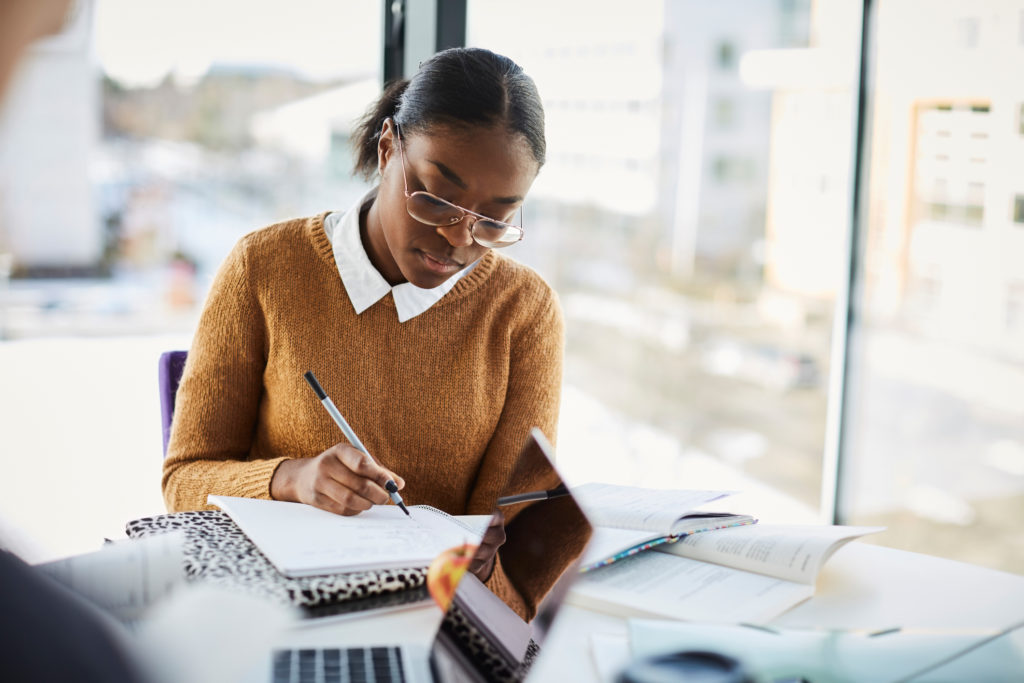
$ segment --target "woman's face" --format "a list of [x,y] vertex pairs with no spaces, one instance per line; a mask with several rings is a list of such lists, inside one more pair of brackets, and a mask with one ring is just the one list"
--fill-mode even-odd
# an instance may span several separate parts
[[382,176],[377,199],[369,210],[365,224],[364,245],[373,264],[391,285],[407,281],[421,288],[433,288],[485,254],[488,249],[473,241],[470,231],[472,217],[468,216],[454,225],[434,226],[424,224],[411,217],[407,211],[403,173],[403,155],[409,192],[426,191],[461,207],[500,221],[516,222],[519,209],[539,169],[525,138],[518,134],[510,134],[502,127],[466,126],[436,126],[428,133],[402,135],[400,141],[405,154],[400,153],[394,124],[389,119],[384,126],[377,149]]

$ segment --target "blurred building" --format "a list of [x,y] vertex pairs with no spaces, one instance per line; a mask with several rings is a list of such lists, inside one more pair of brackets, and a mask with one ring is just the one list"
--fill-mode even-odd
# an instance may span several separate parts
[[[530,196],[546,204],[534,218],[537,235],[558,235],[559,243],[542,246],[547,252],[569,251],[579,256],[572,265],[552,264],[572,281],[605,290],[627,291],[641,281],[671,276],[679,282],[692,282],[695,277],[756,288],[760,285],[770,156],[772,91],[745,83],[738,69],[746,52],[808,44],[810,0],[737,0],[725,4],[694,0],[638,0],[611,22],[554,22],[539,25],[525,18],[547,11],[539,1],[513,11],[487,6],[487,22],[480,21],[475,43],[509,50],[536,80],[544,100],[549,147],[547,163]],[[571,15],[577,2],[560,10]],[[517,38],[524,33],[532,37],[525,43]]]
[[877,57],[887,65],[877,76],[878,101],[873,125],[875,140],[884,141],[888,156],[872,158],[872,180],[866,280],[867,309],[882,322],[897,320],[936,339],[961,343],[1016,361],[1024,356],[1024,177],[1024,0],[998,0],[981,4],[967,0],[937,0],[928,4],[929,31],[914,30],[921,20],[919,2],[892,0],[880,6],[879,43],[886,50]]
[[661,57],[661,2],[646,0],[635,3],[627,20],[599,32],[592,26],[552,22],[539,28],[523,58],[528,72],[535,78],[544,101],[546,133],[549,144],[547,164],[531,195],[564,205],[593,207],[596,211],[635,217],[647,215],[656,208],[663,67]]
[[340,174],[348,174],[351,170],[353,155],[351,137],[354,126],[380,94],[381,86],[377,78],[366,78],[264,110],[252,116],[250,131],[253,139],[259,147],[280,152],[313,164],[323,165]]
[[91,56],[93,0],[77,0],[67,26],[60,34],[34,44],[21,65],[0,114],[0,251],[13,254],[15,272],[56,272],[87,273],[97,270],[103,251],[103,233],[93,202],[89,168],[99,137],[99,100],[97,68]]
[[660,208],[668,232],[672,274],[686,279],[704,273],[760,283],[758,246],[763,242],[768,181],[772,93],[762,88],[753,88],[741,78],[739,67],[742,56],[751,51],[807,45],[808,2],[749,0],[713,3],[690,0],[664,3],[664,80],[662,96],[663,116],[661,124],[663,171],[659,184]]
[[751,51],[741,58],[740,78],[749,87],[771,93],[770,138],[763,254],[765,291],[761,297],[763,312],[773,320],[800,325],[817,309],[828,310],[845,275],[845,241],[849,228],[854,120],[854,88],[858,75],[859,31],[852,29],[860,23],[861,3],[844,0],[811,3],[807,14],[808,30],[801,47]]

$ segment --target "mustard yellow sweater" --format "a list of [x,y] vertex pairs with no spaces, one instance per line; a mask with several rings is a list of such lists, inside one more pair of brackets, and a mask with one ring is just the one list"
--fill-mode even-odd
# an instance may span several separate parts
[[[323,215],[276,224],[243,237],[220,268],[207,299],[181,380],[163,477],[163,493],[169,511],[205,509],[207,494],[269,498],[269,483],[277,466],[285,459],[313,457],[344,438],[302,377],[310,369],[378,462],[404,478],[406,504],[428,504],[452,514],[490,514],[497,497],[507,492],[508,477],[531,427],[536,426],[554,440],[560,394],[564,327],[560,309],[552,289],[532,270],[492,250],[435,306],[405,323],[398,323],[393,297],[387,296],[357,316],[337,270]],[[517,491],[533,490],[549,482],[515,482]]]

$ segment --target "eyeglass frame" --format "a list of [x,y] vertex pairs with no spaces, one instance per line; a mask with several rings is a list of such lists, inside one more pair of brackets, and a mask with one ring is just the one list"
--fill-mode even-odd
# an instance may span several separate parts
[[[469,233],[475,244],[490,249],[504,248],[522,241],[525,235],[525,228],[521,225],[517,225],[489,217],[465,208],[425,190],[419,190],[409,193],[405,158],[404,157],[404,145],[397,122],[393,119],[389,119],[392,123],[401,160],[404,188],[404,195],[407,201],[407,213],[415,220],[424,225],[433,225],[437,228],[446,228],[454,226],[466,218],[467,214],[476,218],[469,227]],[[423,195],[463,212],[457,219],[452,221],[447,225],[437,225],[425,222],[413,215],[409,209],[409,201],[417,194]],[[496,246],[491,246],[481,243],[474,234],[476,223],[481,219],[517,230],[519,234],[518,240]],[[519,208],[522,217],[522,204]]]

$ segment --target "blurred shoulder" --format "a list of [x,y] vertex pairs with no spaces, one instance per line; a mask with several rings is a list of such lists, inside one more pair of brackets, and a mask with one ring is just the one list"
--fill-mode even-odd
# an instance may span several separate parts
[[557,295],[550,283],[531,267],[509,256],[496,252],[492,252],[496,261],[494,273],[495,278],[503,287],[507,287],[516,292],[518,297],[533,300],[542,305],[550,305],[557,302]]
[[235,248],[250,256],[271,253],[278,257],[308,253],[312,249],[316,254],[331,249],[330,241],[324,230],[324,221],[330,211],[312,216],[288,219],[252,231],[241,237]]

